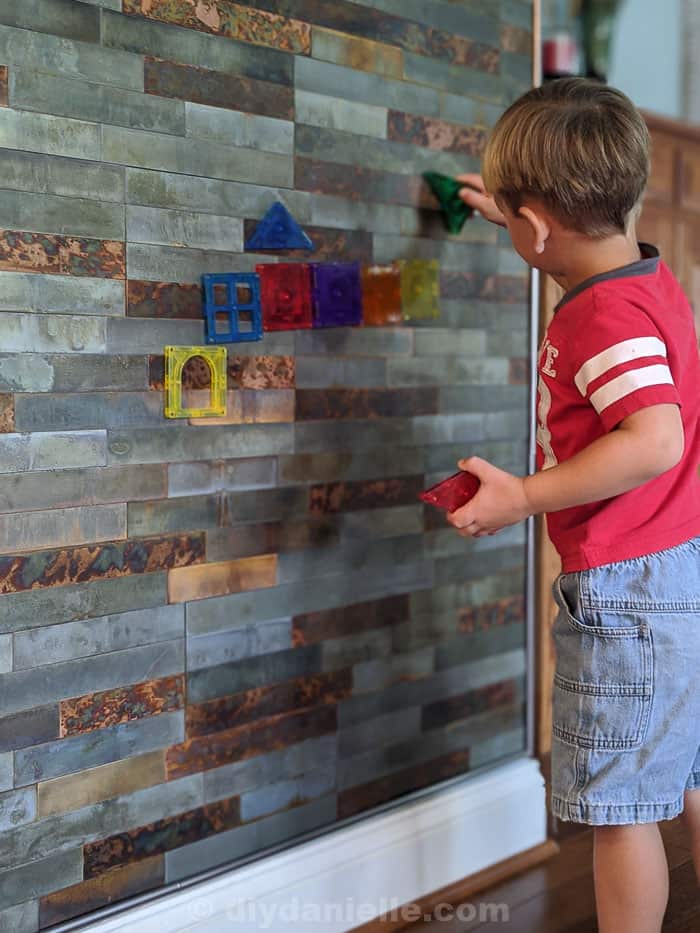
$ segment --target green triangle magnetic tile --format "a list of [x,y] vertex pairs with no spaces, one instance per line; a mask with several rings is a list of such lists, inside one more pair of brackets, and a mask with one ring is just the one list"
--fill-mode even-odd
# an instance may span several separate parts
[[249,251],[290,249],[313,250],[314,246],[312,242],[282,202],[276,202],[260,222],[252,236],[245,244],[245,249]]
[[441,313],[439,303],[440,287],[439,272],[440,266],[437,260],[428,261],[419,259],[412,260],[401,260],[399,264],[401,271],[401,289],[403,308],[403,316],[405,320],[415,320],[439,318]]
[[468,218],[473,214],[473,209],[459,197],[459,191],[464,188],[465,184],[451,177],[435,172],[424,172],[423,177],[436,197],[442,209],[446,227],[451,234],[459,234]]

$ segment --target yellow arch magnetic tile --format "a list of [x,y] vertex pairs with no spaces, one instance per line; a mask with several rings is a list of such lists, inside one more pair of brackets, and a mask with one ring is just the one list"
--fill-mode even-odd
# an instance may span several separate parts
[[[226,415],[227,355],[226,346],[210,347],[189,347],[167,346],[164,348],[165,362],[165,409],[164,413],[166,418],[187,418],[220,417]],[[184,368],[189,361],[195,357],[202,358],[209,366],[211,376],[210,405],[204,408],[184,408],[182,404],[182,380]]]

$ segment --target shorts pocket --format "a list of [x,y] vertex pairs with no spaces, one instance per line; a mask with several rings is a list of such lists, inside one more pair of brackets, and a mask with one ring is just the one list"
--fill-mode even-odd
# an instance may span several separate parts
[[554,596],[560,611],[552,630],[556,656],[552,698],[553,712],[553,733],[562,741],[576,746],[597,749],[624,750],[640,748],[648,730],[653,694],[653,657],[651,629],[647,623],[637,612],[582,610],[570,586],[578,582],[576,576],[560,575],[554,586]]

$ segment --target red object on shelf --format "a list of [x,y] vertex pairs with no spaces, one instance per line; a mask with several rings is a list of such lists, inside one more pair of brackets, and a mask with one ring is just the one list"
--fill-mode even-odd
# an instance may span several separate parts
[[480,482],[477,477],[466,471],[460,471],[426,490],[420,494],[420,499],[439,508],[452,512],[464,506],[476,493],[480,487]]
[[542,43],[542,67],[544,76],[558,76],[577,75],[579,67],[579,47],[573,36],[564,33],[560,33],[549,38],[544,39]]

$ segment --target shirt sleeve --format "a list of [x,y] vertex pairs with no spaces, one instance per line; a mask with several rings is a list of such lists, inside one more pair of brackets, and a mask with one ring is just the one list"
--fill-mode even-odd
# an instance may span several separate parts
[[598,414],[606,431],[612,430],[620,421],[643,408],[659,404],[674,403],[680,406],[681,400],[669,365],[668,350],[661,333],[648,315],[634,305],[620,302],[606,307],[604,311],[596,311],[593,317],[577,336],[574,357],[574,382],[581,395],[589,401]]

